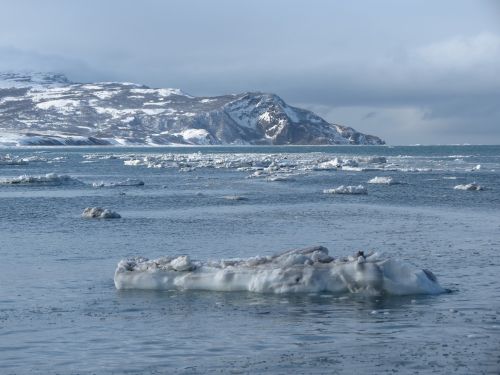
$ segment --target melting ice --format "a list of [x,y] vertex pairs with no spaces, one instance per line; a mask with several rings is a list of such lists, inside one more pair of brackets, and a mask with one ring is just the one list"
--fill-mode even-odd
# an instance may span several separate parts
[[437,294],[445,292],[431,272],[426,270],[418,269],[407,263],[375,253],[367,256],[361,255],[344,259],[333,259],[325,247],[317,246],[303,249],[291,250],[277,255],[228,260],[202,262],[191,260],[189,256],[166,257],[154,260],[139,257],[120,261],[115,272],[114,281],[116,289],[194,290],[223,291],[245,291],[263,293],[317,293],[321,292],[342,293],[356,293],[402,295],[423,294]]

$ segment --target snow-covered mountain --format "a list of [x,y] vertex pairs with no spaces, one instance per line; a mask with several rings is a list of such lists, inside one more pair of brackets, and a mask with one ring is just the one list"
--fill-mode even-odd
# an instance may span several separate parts
[[273,94],[255,92],[211,97],[193,97],[177,89],[155,89],[142,85],[123,82],[78,83],[70,82],[64,75],[47,73],[0,73],[0,145],[71,145],[140,144],[157,145],[180,144],[272,144],[276,145],[297,144],[385,144],[380,138],[358,132],[351,128],[329,123],[312,112],[287,105],[281,98]]

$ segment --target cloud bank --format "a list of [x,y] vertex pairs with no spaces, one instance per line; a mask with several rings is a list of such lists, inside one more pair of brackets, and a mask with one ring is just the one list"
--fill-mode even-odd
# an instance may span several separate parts
[[281,0],[244,3],[225,0],[203,1],[99,1],[73,2],[54,0],[44,3],[26,0],[5,1],[0,17],[0,70],[35,70],[63,72],[74,81],[132,81],[158,87],[178,87],[194,95],[212,95],[245,91],[273,91],[292,104],[312,109],[330,121],[347,125],[382,137],[392,144],[433,143],[500,143],[500,26],[498,7],[487,1],[446,0],[432,5],[416,1],[401,2],[386,0],[373,4],[362,2]]

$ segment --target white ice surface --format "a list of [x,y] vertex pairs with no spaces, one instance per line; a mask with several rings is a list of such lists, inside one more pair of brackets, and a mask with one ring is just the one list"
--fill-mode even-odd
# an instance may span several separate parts
[[[189,152],[185,153],[152,153],[116,154],[117,158],[122,160],[127,166],[144,166],[150,168],[172,168],[177,169],[188,167],[192,170],[201,168],[232,169],[249,172],[249,178],[265,178],[280,174],[297,176],[311,173],[360,172],[375,171],[379,173],[390,172],[417,173],[435,171],[446,171],[450,173],[470,172],[476,164],[471,162],[457,163],[451,159],[443,161],[442,158],[435,159],[428,157],[419,158],[405,155],[393,156],[388,159],[384,157],[343,155],[334,156],[320,152],[298,153],[250,153],[240,152],[234,153]],[[491,170],[500,169],[500,163],[489,163],[487,168]],[[2,141],[2,135],[0,131],[0,145]],[[198,138],[195,142],[200,142],[202,138]],[[164,134],[173,135],[169,131]],[[174,134],[182,136],[179,132]]]
[[116,212],[112,211],[108,209],[104,209],[99,207],[87,207],[89,208],[85,208],[82,214],[83,219],[84,218],[91,219],[112,219],[121,218],[121,216]]
[[226,291],[245,291],[263,293],[318,293],[322,292],[341,293],[364,293],[372,295],[384,294],[399,295],[426,294],[437,294],[445,292],[433,274],[429,271],[416,268],[405,262],[385,257],[376,253],[370,256],[335,260],[329,254],[326,248],[319,246],[288,251],[278,255],[206,262],[192,261],[188,256],[166,257],[154,260],[143,258],[133,258],[120,261],[115,271],[114,282],[117,289],[191,290]]
[[373,178],[368,181],[369,184],[380,184],[393,185],[398,183],[391,177],[386,176],[378,177],[378,176]]
[[362,194],[367,194],[367,189],[362,185],[352,186],[348,186],[342,185],[340,186],[335,188],[323,190],[323,193],[328,194],[353,194],[357,195]]
[[236,195],[225,195],[227,196],[223,196],[223,199],[235,201],[241,201],[248,200],[248,198],[242,196]]
[[92,183],[92,186],[96,188],[107,187],[116,187],[137,186],[143,186],[144,182],[142,180],[134,179],[130,179],[130,178],[123,181],[113,182],[106,183],[105,181],[97,182]]
[[457,185],[453,188],[456,190],[476,191],[484,190],[483,189],[483,187],[475,183],[470,183],[468,184],[463,184]]
[[54,173],[50,173],[45,175],[37,176],[24,175],[16,177],[0,179],[0,184],[13,185],[27,185],[48,184],[52,185],[71,184],[84,184],[80,181],[70,176],[66,175],[58,175]]

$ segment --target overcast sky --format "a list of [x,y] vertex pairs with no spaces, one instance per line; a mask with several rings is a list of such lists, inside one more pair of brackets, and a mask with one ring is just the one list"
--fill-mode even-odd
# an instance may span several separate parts
[[465,0],[415,1],[239,0],[115,0],[2,0],[0,11],[0,70],[30,70],[63,72],[73,81],[131,81],[155,87],[177,87],[193,95],[215,95],[246,91],[274,92],[293,105],[311,109],[329,121],[354,127],[358,130],[380,136],[391,144],[500,143],[500,1]]

